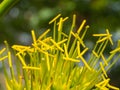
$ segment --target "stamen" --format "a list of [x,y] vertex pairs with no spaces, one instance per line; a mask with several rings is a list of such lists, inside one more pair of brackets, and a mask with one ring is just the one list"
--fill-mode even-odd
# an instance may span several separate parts
[[65,55],[68,59],[69,56],[67,50],[66,44],[64,44]]
[[11,52],[9,50],[8,55],[9,66],[12,67],[12,63],[11,56]]
[[99,57],[97,53],[93,50],[92,53],[98,58]]
[[34,30],[31,31],[31,32],[33,40],[33,43],[36,44],[36,36]]
[[47,34],[48,34],[49,31],[50,33],[50,29],[47,29],[44,33],[39,36],[38,40],[40,40]]
[[113,42],[111,38],[112,35],[110,34],[108,29],[106,29],[107,35],[108,33],[108,38],[111,44],[113,45]]
[[66,57],[63,57],[63,59],[74,62],[80,62],[80,60],[78,60],[71,58],[67,57],[69,58]]
[[103,36],[107,36],[107,34],[93,34],[93,36],[99,36],[97,37]]
[[24,60],[20,54],[18,54],[18,56],[20,60],[23,65],[23,66],[27,66]]
[[7,55],[2,57],[1,56],[0,61],[1,61],[7,58],[9,56]]
[[79,57],[87,68],[91,71],[92,70],[84,58],[80,55],[79,56]]
[[120,51],[120,48],[117,48],[109,53],[112,53],[110,54],[115,53]]
[[[70,17],[66,17],[62,19],[62,22],[64,22]],[[60,22],[58,22],[57,24],[58,26]]]
[[79,28],[77,32],[79,34],[86,22],[86,20],[83,20],[83,21]]
[[61,51],[64,52],[64,50],[52,39],[49,40]]
[[57,20],[61,15],[62,14],[59,14],[48,23],[50,24]]
[[101,54],[102,59],[107,67],[108,64],[106,60],[102,53]]
[[36,70],[40,70],[40,68],[36,67],[27,66],[23,66],[23,69],[27,69]]
[[106,78],[107,77],[108,77],[106,72],[103,66],[102,62],[100,62],[100,65],[101,69],[103,72]]
[[72,26],[73,28],[76,24],[76,15],[74,13],[73,18],[72,22],[73,20],[72,24]]
[[50,63],[48,53],[47,51],[46,55],[47,65],[48,71],[50,71]]
[[116,87],[109,84],[107,84],[107,88],[108,87],[114,90],[118,90],[120,89]]
[[61,31],[63,22],[63,18],[60,18],[58,29],[58,31]]
[[6,49],[7,48],[2,48],[4,49],[0,50],[0,54],[2,54]]
[[88,49],[89,48],[85,48],[81,53],[81,55],[84,55]]
[[97,43],[103,42],[109,38],[107,37],[105,37],[97,41]]

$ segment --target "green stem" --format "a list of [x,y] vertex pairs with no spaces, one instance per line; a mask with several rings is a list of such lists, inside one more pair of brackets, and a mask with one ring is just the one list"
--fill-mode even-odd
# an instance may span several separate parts
[[0,4],[0,16],[1,16],[11,9],[19,0],[3,0]]

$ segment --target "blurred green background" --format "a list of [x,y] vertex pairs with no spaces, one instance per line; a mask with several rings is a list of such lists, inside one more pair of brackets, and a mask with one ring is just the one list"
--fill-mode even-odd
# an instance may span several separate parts
[[[6,13],[2,16],[0,18],[0,48],[4,47],[3,46],[3,41],[6,40],[7,40],[10,45],[17,44],[29,45],[32,42],[30,33],[33,28],[37,33],[37,35],[40,35],[43,31],[49,27],[49,26],[48,22],[55,16],[60,13],[61,13],[63,17],[68,16],[68,17],[72,18],[72,15],[75,14],[77,15],[77,24],[78,26],[81,24],[82,20],[86,19],[87,20],[87,24],[90,25],[90,30],[89,28],[88,34],[86,38],[86,44],[92,45],[88,47],[92,47],[94,41],[96,40],[91,37],[93,33],[105,33],[105,29],[108,28],[113,35],[114,46],[108,46],[108,49],[106,49],[106,53],[115,47],[117,43],[117,40],[120,39],[120,0],[21,0],[16,4]],[[119,60],[118,62],[112,69],[109,73],[109,77],[111,78],[111,83],[116,86],[120,87],[120,75],[119,77],[120,71],[120,67]],[[70,24],[68,23],[65,28],[68,30]],[[70,19],[70,20],[71,21],[73,19]]]

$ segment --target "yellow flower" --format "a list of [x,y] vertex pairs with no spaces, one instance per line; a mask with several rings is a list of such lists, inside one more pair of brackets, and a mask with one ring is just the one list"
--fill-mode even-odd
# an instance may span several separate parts
[[98,43],[106,41],[104,40],[109,40],[112,45],[113,45],[113,42],[111,38],[113,36],[110,34],[108,29],[106,29],[106,34],[93,34],[93,36],[102,37],[104,37],[96,42]]

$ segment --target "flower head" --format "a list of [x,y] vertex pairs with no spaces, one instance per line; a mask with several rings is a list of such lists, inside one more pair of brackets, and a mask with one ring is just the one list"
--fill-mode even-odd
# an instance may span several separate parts
[[[94,88],[97,90],[105,90],[109,88],[112,89],[119,90],[118,88],[111,85],[109,83],[110,80],[106,73],[113,64],[109,66],[108,62],[113,58],[114,54],[111,54],[109,58],[105,58],[103,53],[108,43],[109,40],[112,45],[113,45],[113,43],[111,37],[112,36],[109,32],[107,28],[106,33],[107,34],[93,34],[93,36],[95,36],[100,37],[97,42],[91,53],[90,58],[86,60],[86,53],[89,49],[87,47],[84,42],[84,38],[89,27],[88,25],[86,26],[85,27],[86,20],[83,20],[83,21],[76,32],[74,32],[76,21],[76,15],[73,15],[73,21],[70,29],[69,34],[66,34],[63,29],[64,22],[69,18],[67,17],[64,18],[59,14],[48,23],[50,24],[54,24],[53,29],[54,30],[48,29],[42,34],[37,38],[35,33],[33,29],[31,32],[33,41],[32,45],[28,46],[18,45],[13,45],[12,48],[15,52],[15,56],[17,57],[16,63],[17,62],[16,66],[18,69],[17,71],[18,77],[23,77],[22,79],[20,78],[16,78],[14,74],[14,71],[12,63],[12,59],[10,50],[8,50],[8,54],[7,55],[0,58],[0,61],[5,61],[3,60],[7,58],[9,63],[11,74],[12,77],[8,77],[8,74],[6,69],[4,66],[4,69],[6,77],[6,85],[9,90],[15,90],[13,89],[24,90],[49,90],[53,89],[58,90],[90,90]],[[119,48],[118,48],[111,52],[112,53],[116,52],[120,50]],[[48,35],[51,30],[54,34],[50,36],[48,36]],[[0,51],[0,55],[6,50],[5,48]],[[23,69],[19,69],[19,64],[21,64],[22,68]],[[74,36],[74,40],[73,38],[72,36]],[[84,30],[83,32],[80,31]],[[102,43],[99,45],[97,44]],[[118,60],[117,58],[116,61]],[[20,62],[17,61],[19,60]]]

